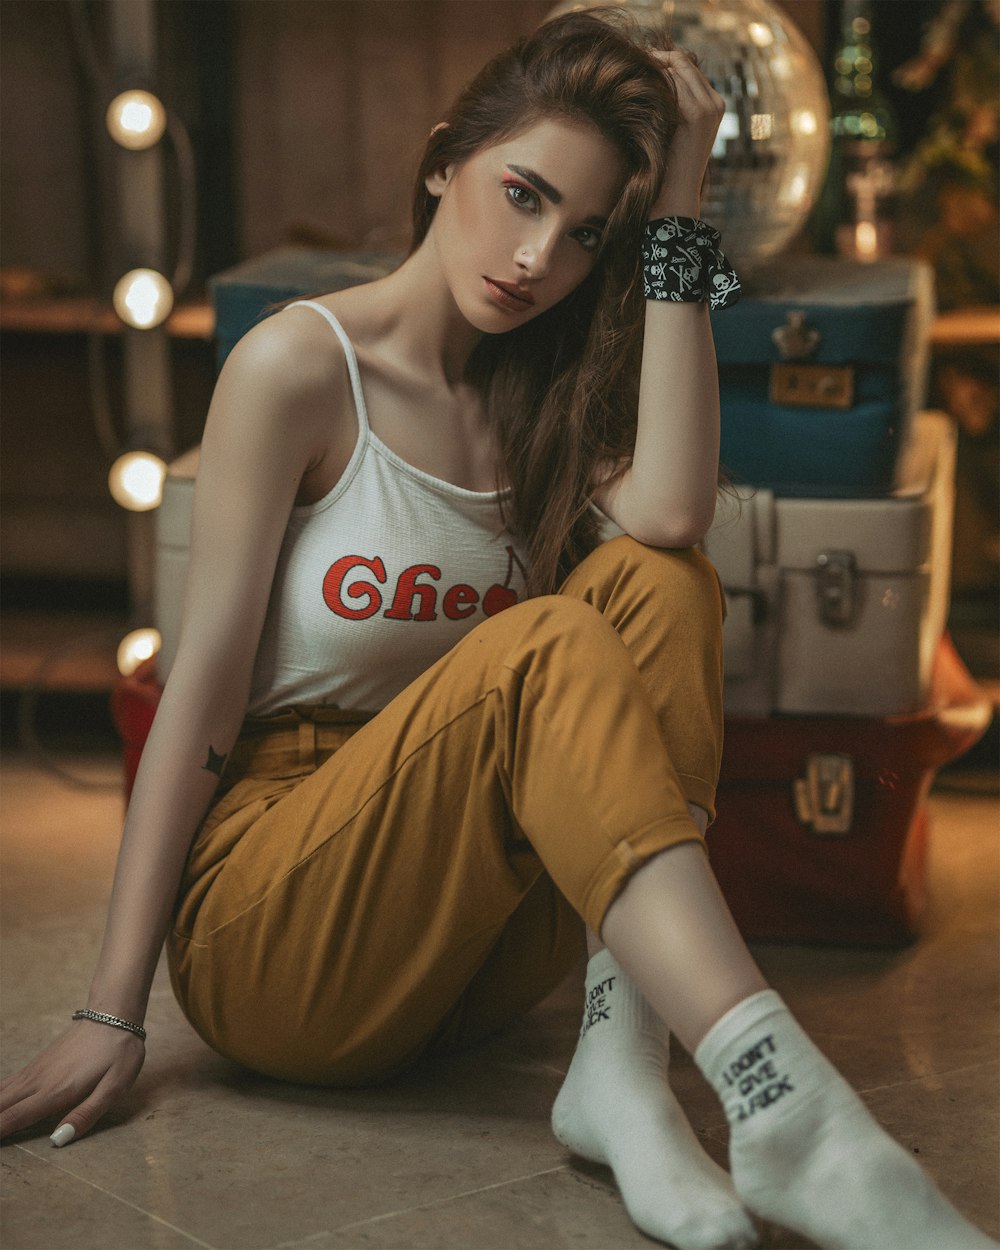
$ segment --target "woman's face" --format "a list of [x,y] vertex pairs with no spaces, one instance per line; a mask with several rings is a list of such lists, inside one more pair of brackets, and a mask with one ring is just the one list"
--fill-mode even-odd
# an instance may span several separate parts
[[496,145],[481,150],[459,165],[451,165],[427,178],[427,189],[440,200],[428,236],[437,252],[444,277],[462,315],[484,333],[503,333],[551,308],[581,283],[594,268],[604,226],[617,200],[626,173],[618,150],[589,123],[547,119]]

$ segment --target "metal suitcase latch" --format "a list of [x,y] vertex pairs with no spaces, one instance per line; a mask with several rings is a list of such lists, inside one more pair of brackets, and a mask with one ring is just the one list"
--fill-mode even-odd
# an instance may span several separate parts
[[799,310],[788,312],[785,324],[773,330],[771,337],[784,361],[801,361],[815,354],[822,340],[821,332],[808,324],[807,312]]
[[854,370],[852,366],[838,366],[814,364],[772,364],[769,379],[769,399],[773,404],[846,410],[854,403]]
[[859,607],[858,576],[854,552],[833,550],[820,553],[816,561],[816,588],[818,612],[822,622],[834,628],[847,628],[853,624]]
[[805,777],[794,779],[794,798],[797,818],[802,824],[812,826],[813,832],[819,835],[840,835],[849,833],[853,818],[854,796],[854,771],[851,757],[839,754],[812,754],[805,759]]

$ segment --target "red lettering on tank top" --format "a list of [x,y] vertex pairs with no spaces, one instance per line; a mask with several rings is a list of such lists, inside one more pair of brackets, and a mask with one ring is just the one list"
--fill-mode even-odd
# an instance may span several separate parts
[[323,580],[323,598],[330,610],[343,618],[353,620],[364,620],[374,615],[382,605],[382,597],[377,588],[366,582],[358,580],[346,588],[346,594],[352,598],[368,600],[362,607],[351,607],[343,598],[343,582],[349,571],[358,567],[368,568],[380,583],[386,583],[387,577],[384,562],[379,558],[369,559],[355,554],[338,559],[328,570]]
[[[428,564],[417,564],[404,569],[399,576],[391,607],[383,614],[386,619],[403,620],[432,621],[437,619],[436,607],[437,591],[435,586],[426,584],[417,585],[416,578],[425,574],[436,580],[441,578],[441,570],[437,566]],[[415,615],[413,612],[413,601],[415,596],[419,597],[420,606]]]
[[[332,564],[324,576],[322,592],[325,603],[336,615],[349,620],[365,620],[375,615],[382,608],[383,596],[373,581],[358,578],[345,587],[345,581],[352,570],[368,570],[379,584],[385,585],[388,579],[385,563],[380,557],[367,558],[359,555],[343,556]],[[396,580],[390,607],[382,614],[387,619],[403,621],[433,621],[438,618],[437,605],[438,587],[431,583],[441,580],[442,570],[434,564],[424,563],[405,567]],[[482,595],[468,583],[458,583],[445,590],[442,607],[448,620],[463,620],[475,614],[478,606],[488,618],[519,602],[518,592],[512,585],[514,565],[525,575],[525,568],[511,545],[506,550],[508,558],[505,582],[492,584]],[[432,582],[417,582],[420,576],[431,578]]]
[[443,608],[445,616],[452,620],[464,619],[473,614],[479,601],[479,593],[472,587],[466,584],[457,584],[449,589],[445,594],[443,602]]

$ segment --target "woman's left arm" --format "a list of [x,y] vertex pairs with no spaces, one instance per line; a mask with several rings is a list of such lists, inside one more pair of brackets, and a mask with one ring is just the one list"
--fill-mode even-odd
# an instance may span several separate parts
[[[647,545],[677,548],[696,544],[712,524],[715,509],[719,455],[719,397],[717,367],[707,303],[648,300],[646,310],[636,441],[632,463],[624,473],[598,487],[593,496],[599,507],[626,532]],[[724,109],[724,100],[684,52],[655,53],[676,86],[681,119],[668,156],[664,180],[650,217],[699,217],[704,175]]]

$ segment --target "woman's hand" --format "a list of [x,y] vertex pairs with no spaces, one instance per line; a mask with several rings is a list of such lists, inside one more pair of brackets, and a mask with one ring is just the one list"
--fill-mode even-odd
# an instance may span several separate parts
[[650,217],[675,216],[700,216],[701,190],[714,143],[725,109],[725,101],[686,52],[676,49],[670,52],[653,52],[675,88],[680,112],[680,121],[667,155],[666,169],[660,191]]
[[74,1133],[64,1134],[66,1141],[81,1137],[131,1088],[141,1069],[145,1056],[144,1043],[139,1037],[127,1031],[80,1020],[42,1052],[21,1071],[0,1083],[0,1136],[5,1137],[43,1120],[55,1120],[59,1127],[71,1125]]

